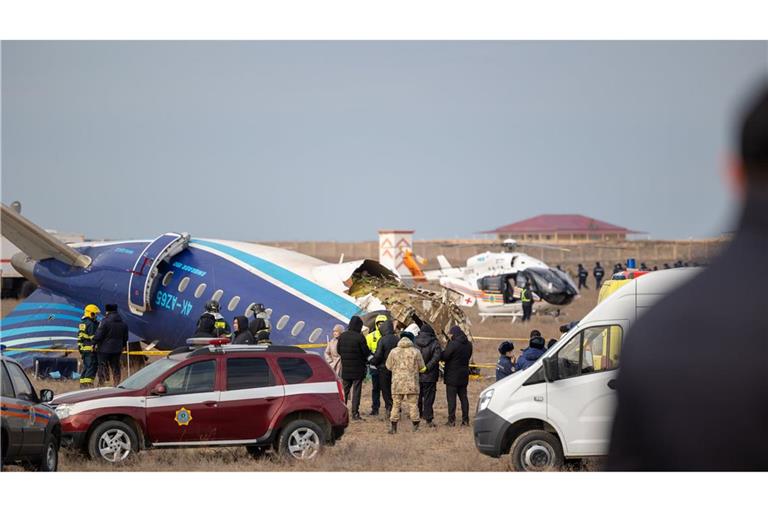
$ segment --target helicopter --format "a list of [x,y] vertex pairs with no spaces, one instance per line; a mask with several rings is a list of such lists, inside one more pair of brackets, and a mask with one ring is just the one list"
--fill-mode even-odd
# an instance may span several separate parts
[[[561,307],[570,303],[579,295],[576,285],[571,277],[561,269],[549,266],[544,262],[518,250],[521,245],[566,251],[570,249],[540,244],[520,243],[513,239],[505,239],[499,244],[476,244],[487,246],[500,245],[503,250],[498,252],[487,251],[470,257],[464,267],[453,267],[444,255],[436,256],[441,269],[421,272],[420,278],[429,282],[438,282],[442,286],[459,294],[458,303],[465,308],[477,307],[482,321],[493,317],[512,318],[513,322],[522,317],[522,306],[519,295],[526,283],[530,283],[534,304],[534,313],[559,316]],[[411,256],[410,261],[416,259]]]

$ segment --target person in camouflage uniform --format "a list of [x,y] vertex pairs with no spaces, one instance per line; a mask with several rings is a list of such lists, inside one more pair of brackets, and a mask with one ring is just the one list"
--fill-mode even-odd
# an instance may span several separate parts
[[386,368],[392,372],[392,382],[391,386],[393,403],[390,417],[391,425],[389,433],[394,435],[397,431],[397,424],[400,418],[401,403],[405,402],[409,409],[409,416],[413,424],[413,430],[417,432],[420,421],[418,406],[419,386],[419,373],[425,371],[425,365],[420,352],[413,344],[413,335],[409,332],[403,332],[396,348],[391,351],[386,362]]

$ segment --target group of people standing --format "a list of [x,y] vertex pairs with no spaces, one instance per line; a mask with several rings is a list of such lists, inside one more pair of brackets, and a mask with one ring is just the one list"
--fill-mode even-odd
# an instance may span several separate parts
[[462,425],[469,425],[469,407],[467,392],[472,345],[464,332],[457,326],[450,328],[450,339],[444,351],[432,327],[427,323],[412,324],[396,333],[394,322],[385,315],[378,315],[374,321],[374,328],[367,336],[363,335],[363,320],[357,316],[352,317],[346,330],[339,324],[333,329],[333,337],[326,346],[325,358],[342,380],[346,402],[351,401],[352,420],[363,420],[359,412],[363,379],[369,374],[372,382],[372,401],[371,416],[378,416],[382,399],[390,424],[390,433],[396,434],[403,404],[407,407],[414,431],[418,429],[422,418],[428,426],[435,427],[433,409],[440,372],[440,363],[444,362],[444,378],[448,408],[448,420],[446,425],[455,426],[457,397],[461,405]]
[[243,315],[234,317],[231,332],[229,325],[220,313],[220,304],[215,300],[210,300],[205,305],[205,312],[199,317],[193,337],[215,338],[228,336],[233,344],[271,344],[268,316],[263,304],[254,304],[251,309],[253,316],[251,320]]
[[105,317],[100,322],[97,316],[102,311],[94,304],[90,304],[85,307],[79,326],[78,337],[78,347],[81,357],[83,366],[80,379],[80,388],[92,388],[98,373],[99,386],[111,379],[115,387],[121,380],[120,356],[127,344],[129,331],[118,312],[117,304],[105,304]]

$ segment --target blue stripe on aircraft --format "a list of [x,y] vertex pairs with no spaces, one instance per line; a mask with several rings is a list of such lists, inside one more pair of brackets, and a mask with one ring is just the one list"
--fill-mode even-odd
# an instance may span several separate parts
[[16,307],[14,311],[21,311],[33,309],[59,309],[81,313],[83,309],[72,306],[68,304],[54,303],[32,302],[24,302]]
[[79,323],[81,319],[77,316],[53,313],[41,313],[39,314],[10,316],[0,320],[0,324],[3,328],[7,326],[26,322],[43,320],[44,321],[49,319],[49,317],[53,316],[52,320],[70,320]]
[[4,339],[9,337],[26,334],[45,332],[78,332],[78,327],[46,325],[47,326],[38,326],[9,329],[0,331],[0,338]]
[[359,313],[360,307],[309,280],[275,264],[258,257],[222,244],[193,238],[192,243],[209,247],[231,256],[247,264],[277,280],[282,282],[299,292],[348,318]]

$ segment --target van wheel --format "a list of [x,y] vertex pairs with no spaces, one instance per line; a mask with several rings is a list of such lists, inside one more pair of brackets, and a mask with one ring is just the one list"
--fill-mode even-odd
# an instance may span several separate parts
[[136,452],[138,448],[137,436],[132,428],[124,422],[119,420],[110,420],[102,423],[95,428],[91,434],[87,443],[89,456],[95,460],[99,460],[111,463],[119,463],[124,461]]
[[34,465],[35,470],[43,472],[53,472],[57,471],[58,463],[58,457],[59,443],[57,438],[53,435],[51,435],[45,444],[45,447],[39,462]]
[[510,456],[510,468],[516,471],[556,471],[562,468],[564,461],[562,446],[557,437],[550,433],[542,430],[531,430],[519,436],[512,445]]
[[321,451],[325,440],[323,429],[313,421],[307,420],[293,420],[281,431],[278,442],[278,450],[280,455],[285,458],[291,460],[300,460],[304,461],[314,459]]

